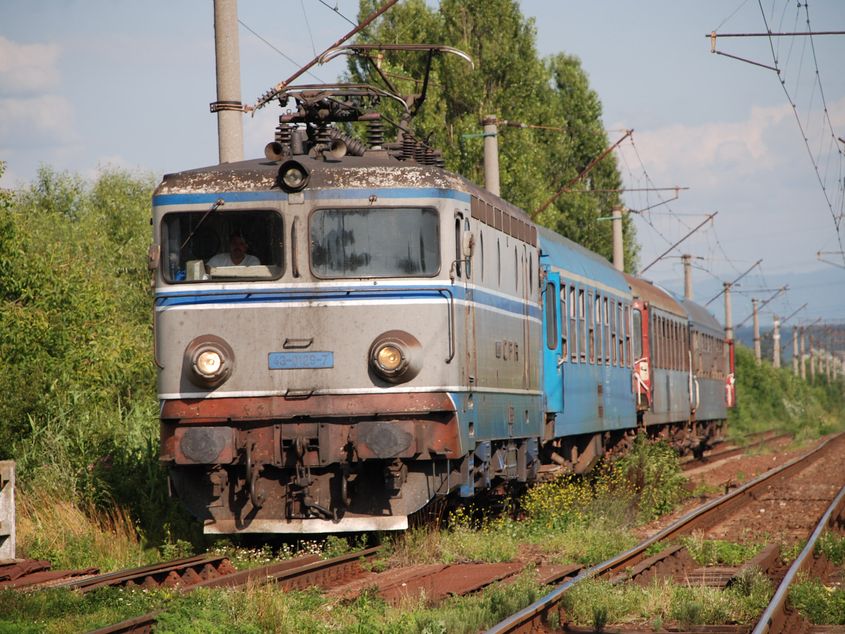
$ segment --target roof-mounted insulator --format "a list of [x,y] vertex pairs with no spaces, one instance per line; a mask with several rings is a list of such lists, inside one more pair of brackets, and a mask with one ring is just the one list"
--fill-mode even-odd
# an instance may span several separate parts
[[384,127],[383,122],[379,119],[373,119],[368,122],[367,133],[367,142],[370,148],[375,150],[377,149],[381,149],[384,143]]

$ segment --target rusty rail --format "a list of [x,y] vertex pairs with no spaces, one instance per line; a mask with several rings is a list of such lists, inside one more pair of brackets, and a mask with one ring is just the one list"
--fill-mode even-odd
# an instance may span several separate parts
[[[222,587],[237,588],[250,584],[255,585],[275,583],[284,589],[304,588],[310,586],[324,586],[359,573],[361,562],[374,557],[381,549],[374,547],[322,561],[314,554],[270,565],[207,579],[187,586],[183,586],[183,592],[189,592],[200,587]],[[118,634],[123,633],[144,634],[151,632],[162,609],[93,631],[89,634]]]
[[58,586],[78,590],[85,593],[107,586],[117,587],[121,586],[160,587],[190,586],[208,580],[215,579],[235,573],[236,571],[227,558],[219,556],[200,555],[147,566],[79,579],[72,579]]
[[787,610],[788,593],[792,585],[798,578],[800,573],[812,568],[815,561],[814,552],[816,544],[823,533],[838,520],[842,518],[845,508],[845,487],[843,487],[826,511],[812,533],[807,543],[797,558],[792,564],[777,589],[772,599],[751,634],[769,634],[795,632],[799,615]]
[[720,515],[740,507],[763,487],[806,468],[832,447],[834,442],[844,437],[842,433],[819,444],[814,449],[762,475],[730,493],[699,507],[633,548],[610,559],[585,570],[572,579],[562,584],[545,596],[487,630],[487,634],[498,634],[516,632],[541,631],[543,623],[551,613],[559,611],[558,605],[563,595],[577,584],[591,578],[615,573],[644,561],[646,550],[655,543],[698,529],[706,529],[716,524]]

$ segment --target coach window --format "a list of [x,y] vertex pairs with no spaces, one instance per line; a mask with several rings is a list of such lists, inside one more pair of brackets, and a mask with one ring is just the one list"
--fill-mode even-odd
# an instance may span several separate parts
[[[615,344],[613,337],[612,326],[612,315],[609,310],[608,298],[605,296],[602,303],[604,334],[604,358],[606,364],[611,364],[613,353],[612,349]],[[610,304],[612,307],[612,302]]]
[[193,212],[171,213],[165,215],[161,227],[161,271],[166,282],[173,283],[188,282],[195,283],[229,279],[246,280],[279,278],[283,273],[285,239],[282,217],[274,210],[228,210],[223,214],[216,205],[207,210]]
[[579,288],[578,295],[578,314],[580,323],[579,334],[579,354],[581,362],[586,362],[587,357],[586,356],[586,311],[584,290]]
[[660,368],[664,368],[664,344],[663,317],[657,317],[655,321],[656,323],[656,327],[653,334],[655,335],[656,357],[656,367]]
[[597,300],[592,291],[588,291],[588,330],[589,334],[588,341],[588,347],[589,363],[596,363],[596,347],[597,343],[596,334],[598,315],[595,308]]
[[575,288],[572,286],[569,287],[569,333],[572,341],[571,348],[571,359],[573,362],[577,362],[577,336],[576,301]]
[[555,287],[553,283],[549,282],[546,286],[545,296],[546,330],[547,347],[551,350],[556,349],[558,336],[557,329],[556,304],[557,306]]
[[633,346],[632,363],[642,358],[643,354],[642,347],[642,315],[641,311],[635,308],[632,312],[632,340]]
[[617,330],[618,352],[618,363],[620,367],[625,367],[625,356],[626,340],[625,336],[626,326],[624,319],[625,314],[624,312],[622,303],[617,303]]
[[562,283],[560,293],[560,306],[561,328],[562,361],[567,361],[569,352],[568,351],[568,338],[567,334],[568,320],[568,315],[566,303],[567,297],[567,288],[565,284]]
[[433,277],[440,272],[440,245],[438,212],[434,209],[414,207],[384,208],[352,208],[319,209],[313,212],[310,219],[311,264],[313,273],[320,278],[406,277]]

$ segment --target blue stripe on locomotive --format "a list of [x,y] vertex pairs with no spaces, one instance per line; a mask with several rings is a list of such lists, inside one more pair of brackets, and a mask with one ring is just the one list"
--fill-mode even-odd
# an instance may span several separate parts
[[[575,287],[577,297],[578,291],[583,290],[586,304],[589,291],[598,292],[615,302],[621,301],[626,306],[630,304],[630,290],[622,274],[614,269],[606,260],[571,241],[543,228],[539,228],[539,244],[542,251],[541,263],[547,273],[547,281],[554,285],[555,297],[550,299],[556,303],[554,327],[546,322],[552,311],[543,310],[543,387],[548,415],[554,416],[554,436],[590,433],[636,426],[636,413],[630,368],[578,361],[574,363],[571,358],[572,349],[578,342],[574,333],[569,332],[567,358],[562,359],[561,330],[569,331],[568,315],[561,319],[560,286]],[[546,336],[553,331],[558,337],[550,346]],[[584,306],[588,317],[592,314],[593,306]],[[548,291],[544,289],[544,308],[546,305]]]

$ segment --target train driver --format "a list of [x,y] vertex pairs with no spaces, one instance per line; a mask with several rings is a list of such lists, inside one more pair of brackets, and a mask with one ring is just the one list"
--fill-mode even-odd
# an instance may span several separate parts
[[229,251],[226,253],[220,253],[215,255],[208,260],[207,266],[212,267],[247,266],[261,265],[259,259],[255,256],[247,253],[248,245],[245,239],[239,235],[232,235],[229,241]]

